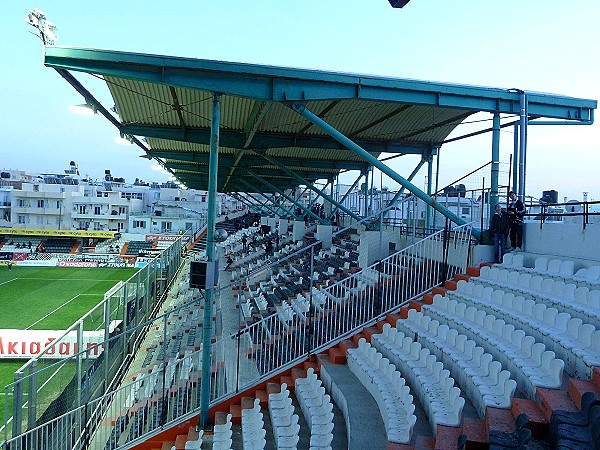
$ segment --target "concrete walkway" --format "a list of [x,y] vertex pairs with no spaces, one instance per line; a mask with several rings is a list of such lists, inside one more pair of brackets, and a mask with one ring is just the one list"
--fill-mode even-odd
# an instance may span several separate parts
[[387,450],[388,442],[384,424],[378,406],[371,395],[346,365],[332,364],[324,364],[321,368],[320,377],[331,396],[344,415],[348,440],[347,449],[352,450],[362,450],[367,449],[374,450]]

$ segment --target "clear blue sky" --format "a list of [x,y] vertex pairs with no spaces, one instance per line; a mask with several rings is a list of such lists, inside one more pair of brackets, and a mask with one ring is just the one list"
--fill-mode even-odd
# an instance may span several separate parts
[[[391,8],[387,0],[305,0],[301,1],[263,0],[126,1],[106,0],[100,2],[56,0],[40,0],[35,2],[3,1],[0,8],[3,36],[0,105],[2,136],[0,144],[0,167],[43,172],[61,172],[71,159],[78,162],[81,172],[100,179],[104,169],[111,169],[115,176],[163,181],[167,177],[149,168],[153,163],[141,158],[136,146],[121,146],[112,141],[117,132],[103,117],[76,117],[67,108],[83,100],[58,74],[42,65],[42,43],[30,33],[23,18],[32,8],[39,8],[59,27],[61,45],[332,70],[530,90],[595,99],[600,98],[600,60],[598,56],[600,0],[561,1],[557,0],[507,0],[500,2],[477,0],[413,0],[402,10]],[[529,127],[527,193],[538,197],[544,189],[557,189],[561,197],[581,198],[581,191],[589,191],[592,197],[600,200],[600,123],[589,127]],[[443,147],[439,182],[450,182],[490,159],[491,134]],[[511,130],[501,134],[501,158],[506,161],[514,143]],[[392,166],[406,177],[417,162],[409,157]],[[469,125],[460,126],[455,135],[470,131]],[[111,98],[102,96],[105,106],[112,106]]]

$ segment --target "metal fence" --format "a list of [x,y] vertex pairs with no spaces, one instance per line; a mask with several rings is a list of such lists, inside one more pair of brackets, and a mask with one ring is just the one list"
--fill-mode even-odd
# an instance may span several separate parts
[[[201,317],[198,313],[204,301],[199,291],[185,292],[185,269],[178,280],[183,288],[173,287],[186,297],[185,304],[166,308],[162,314],[148,321],[125,320],[124,298],[135,298],[137,306],[141,297],[127,293],[139,285],[146,296],[150,284],[138,280],[127,283],[129,287],[116,293],[102,310],[106,318],[120,317],[124,324],[121,333],[113,335],[104,345],[105,350],[95,360],[81,355],[70,364],[73,374],[85,374],[70,377],[74,386],[62,390],[76,397],[63,404],[70,408],[54,412],[50,420],[21,422],[20,427],[13,426],[15,438],[7,439],[3,447],[10,450],[40,448],[36,443],[43,442],[46,449],[114,449],[146,439],[169,425],[190,417],[199,411],[201,383],[210,381],[211,405],[217,404],[231,396],[294,365],[313,353],[320,352],[376,321],[466,268],[471,239],[471,225],[441,230],[355,273],[350,270],[342,280],[324,279],[315,275],[315,268],[321,260],[319,242],[278,259],[273,263],[261,267],[216,291],[215,302],[229,301],[236,296],[239,308],[235,332],[222,334],[212,345],[210,378],[201,376],[202,348],[192,336]],[[242,313],[242,293],[248,295],[255,284],[266,283],[284,268],[299,262],[305,273],[289,277],[288,281],[304,283],[303,293],[280,304],[273,312],[248,325]],[[163,356],[150,365],[141,365],[135,379],[119,387],[111,386],[112,375],[122,367],[126,352],[146,329],[156,343],[153,353]],[[33,386],[41,386],[42,375],[38,369],[36,377],[27,372],[12,386],[13,391],[31,392]],[[44,375],[44,380],[51,380],[51,375]]]
[[[72,424],[63,428],[75,434],[81,431],[82,421],[72,419],[73,411],[77,411],[114,389],[133,352],[138,348],[144,328],[168,287],[180,265],[182,242],[180,238],[155,258],[148,260],[147,264],[126,281],[120,282],[105,294],[104,300],[86,314],[57,338],[48,343],[37,355],[22,366],[14,375],[14,382],[4,388],[4,447],[17,449],[21,438],[10,440],[11,436],[18,437],[30,430],[43,428],[46,434],[55,427],[56,421],[65,414]],[[89,334],[96,336],[94,343],[90,341]],[[53,355],[61,355],[64,359],[57,360]],[[44,448],[34,446],[22,448]]]

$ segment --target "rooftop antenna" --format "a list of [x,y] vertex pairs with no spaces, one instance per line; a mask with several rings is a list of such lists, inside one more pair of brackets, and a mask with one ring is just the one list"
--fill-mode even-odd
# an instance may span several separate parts
[[37,30],[37,33],[33,33],[41,39],[44,45],[55,45],[59,38],[58,31],[56,24],[47,20],[44,12],[36,8],[35,8],[24,18],[26,22]]

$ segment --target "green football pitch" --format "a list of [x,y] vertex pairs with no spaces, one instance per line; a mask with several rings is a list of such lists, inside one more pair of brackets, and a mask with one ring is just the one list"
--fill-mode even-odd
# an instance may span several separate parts
[[[72,325],[103,299],[104,293],[121,280],[128,280],[138,269],[77,268],[20,267],[16,264],[10,272],[6,266],[0,266],[0,329],[11,329],[64,330]],[[5,400],[4,387],[13,382],[13,373],[25,363],[27,359],[11,360],[1,359],[0,364],[0,427],[4,422],[4,406]]]

